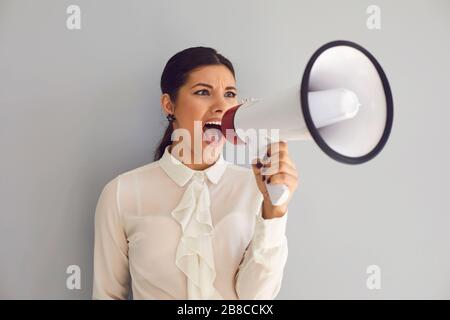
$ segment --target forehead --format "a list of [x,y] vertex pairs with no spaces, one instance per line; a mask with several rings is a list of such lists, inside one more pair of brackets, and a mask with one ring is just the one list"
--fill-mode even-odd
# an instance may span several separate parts
[[199,82],[210,84],[216,87],[220,87],[235,86],[235,80],[232,73],[226,66],[222,65],[209,65],[200,67],[190,72],[187,80],[187,84],[192,85]]

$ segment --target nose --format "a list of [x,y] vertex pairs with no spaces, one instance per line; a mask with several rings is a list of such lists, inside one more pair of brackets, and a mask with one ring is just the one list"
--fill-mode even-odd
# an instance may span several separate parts
[[219,98],[215,100],[210,110],[212,114],[221,116],[225,111],[227,107],[226,108],[226,104],[225,99],[221,98]]
[[230,103],[230,100],[226,98],[222,95],[223,96],[218,95],[214,100],[213,104],[210,109],[210,113],[216,116],[218,116],[222,117],[225,112],[229,109],[236,106],[238,104],[235,100],[234,103]]
[[224,105],[220,105],[218,106],[214,106],[211,111],[212,114],[215,115],[220,116],[224,113],[225,109],[225,106]]

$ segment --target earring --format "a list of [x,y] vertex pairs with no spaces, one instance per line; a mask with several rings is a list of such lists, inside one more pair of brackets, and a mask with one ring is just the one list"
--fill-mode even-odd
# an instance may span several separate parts
[[170,114],[166,116],[167,120],[170,122],[172,122],[176,119],[174,115],[172,114]]

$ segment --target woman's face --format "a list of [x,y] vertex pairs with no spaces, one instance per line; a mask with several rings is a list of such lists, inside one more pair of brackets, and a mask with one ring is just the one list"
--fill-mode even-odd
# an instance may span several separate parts
[[211,157],[216,158],[216,156],[222,149],[226,139],[215,129],[207,129],[205,132],[205,124],[209,121],[216,121],[220,122],[225,112],[229,109],[237,105],[237,92],[235,80],[232,73],[226,66],[220,65],[210,65],[201,67],[190,72],[186,82],[179,90],[176,102],[172,104],[174,108],[172,109],[175,116],[174,127],[175,131],[179,128],[185,129],[189,132],[191,139],[190,143],[191,155],[202,155],[202,162]]

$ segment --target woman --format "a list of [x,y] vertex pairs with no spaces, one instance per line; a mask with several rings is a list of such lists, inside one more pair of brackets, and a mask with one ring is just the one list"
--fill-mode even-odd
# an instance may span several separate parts
[[[95,212],[95,237],[93,299],[127,299],[131,290],[134,299],[273,299],[279,292],[288,252],[285,233],[288,204],[297,186],[297,171],[288,154],[286,143],[275,143],[270,145],[267,157],[252,164],[252,170],[225,161],[222,155],[224,138],[216,135],[214,139],[202,131],[199,144],[198,124],[204,130],[217,124],[228,109],[238,104],[234,70],[231,62],[211,48],[195,47],[180,51],[167,62],[161,78],[161,106],[170,123],[155,154],[155,161],[119,175],[106,184],[100,196]],[[266,176],[272,184],[286,184],[290,190],[290,197],[283,206],[272,206],[264,181]],[[177,131],[184,133],[183,138],[175,141]]]

